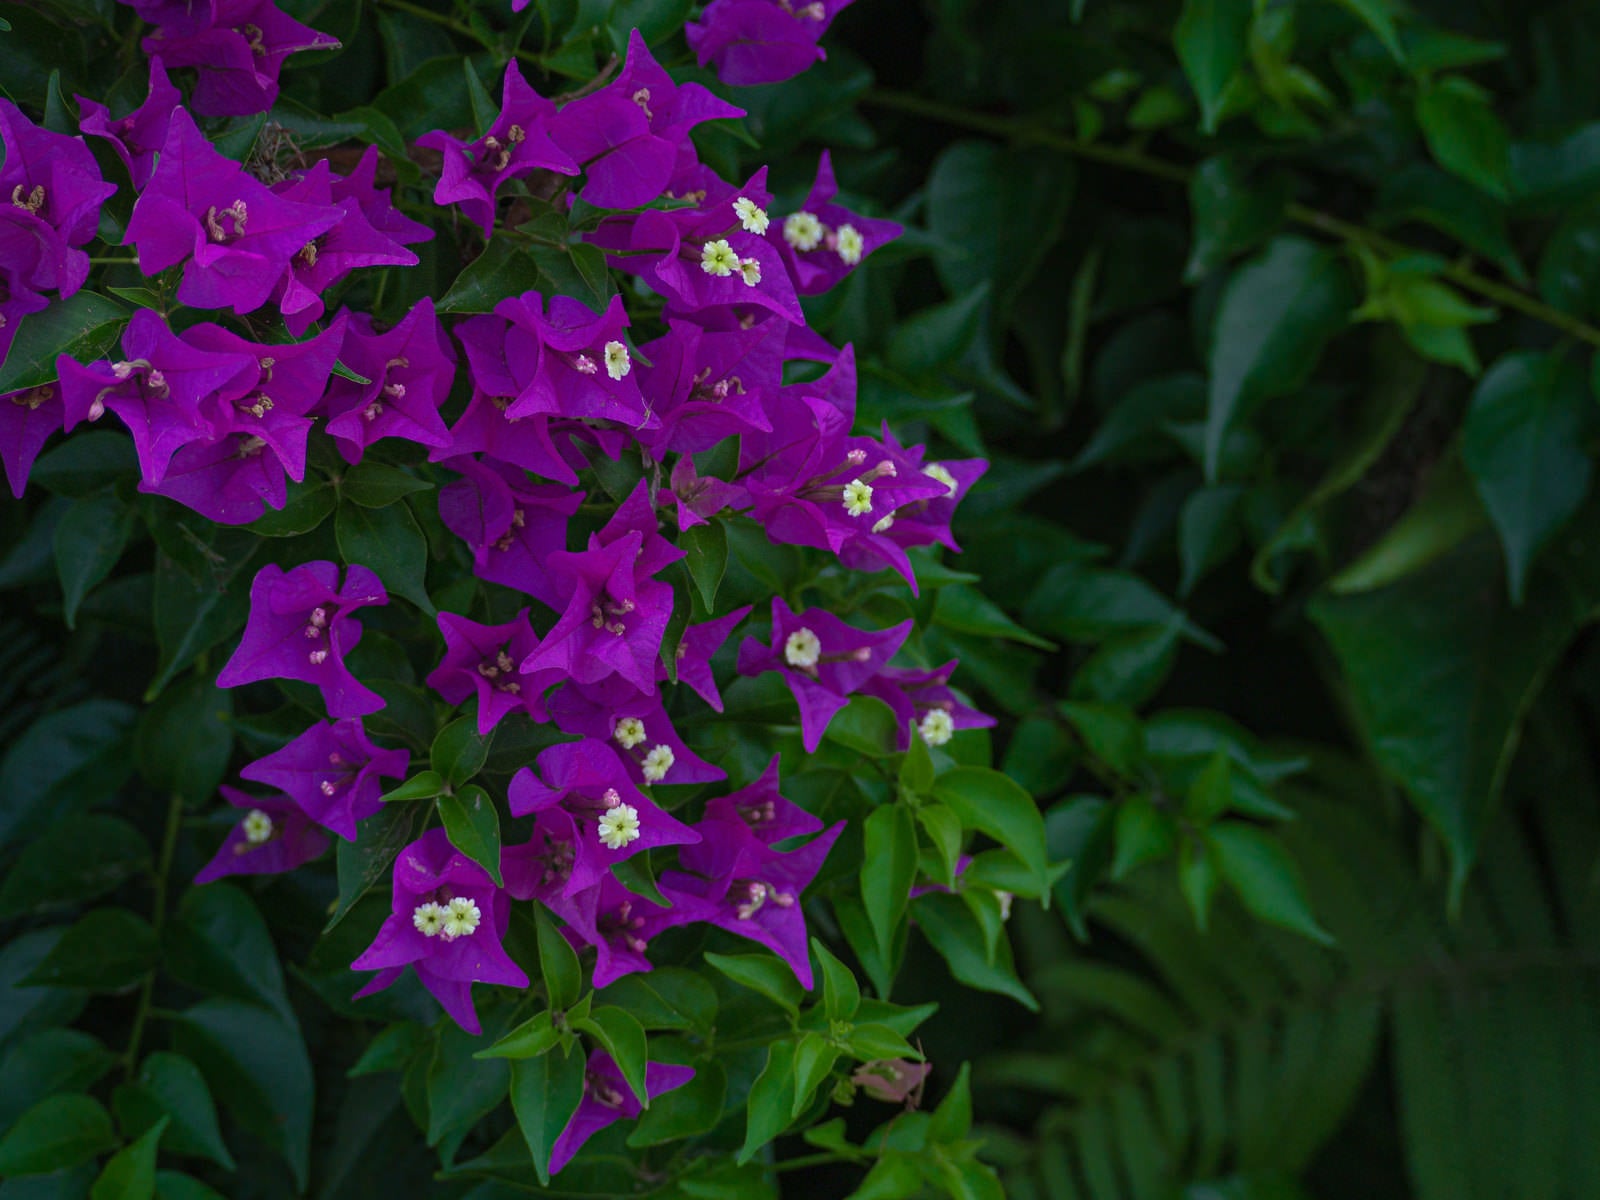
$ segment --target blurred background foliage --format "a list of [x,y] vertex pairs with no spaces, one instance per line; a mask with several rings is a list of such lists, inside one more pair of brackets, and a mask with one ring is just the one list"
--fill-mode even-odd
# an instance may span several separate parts
[[[1590,3],[1399,0],[858,0],[833,26],[828,61],[792,82],[740,92],[748,118],[700,137],[701,154],[729,179],[771,162],[775,191],[797,200],[826,146],[851,201],[907,223],[906,236],[808,310],[814,324],[862,358],[861,423],[995,462],[956,528],[967,553],[917,603],[931,661],[955,655],[977,703],[1000,716],[993,756],[1044,807],[1052,861],[1071,860],[1048,907],[1018,901],[1006,941],[950,930],[977,919],[924,896],[893,1000],[940,1005],[919,1032],[939,1097],[966,1060],[983,1156],[1015,1198],[1290,1200],[1301,1197],[1584,1198],[1600,1195],[1600,838],[1593,617],[1600,602],[1600,504],[1591,495],[1600,317],[1600,10]],[[0,508],[0,727],[7,741],[0,793],[31,798],[0,813],[4,982],[26,976],[53,942],[19,923],[31,903],[17,849],[52,807],[93,804],[137,770],[156,788],[163,762],[121,754],[135,728],[176,728],[207,746],[190,690],[170,691],[154,717],[100,696],[122,638],[154,639],[162,671],[239,617],[197,610],[176,574],[83,578],[57,565],[61,517],[105,482],[88,434],[38,465],[45,498]],[[375,142],[397,162],[401,192],[426,182],[404,145],[426,129],[470,127],[514,46],[546,94],[586,82],[637,26],[678,66],[687,0],[536,0],[525,15],[449,0],[298,0],[283,7],[344,39],[343,52],[288,71],[273,126],[297,148]],[[286,1052],[257,1028],[260,1075],[237,1078],[229,1119],[270,1135],[200,1145],[214,1162],[271,1158],[272,1117],[318,1082],[318,1109],[300,1114],[317,1196],[412,1195],[433,1162],[403,1110],[419,1103],[395,1073],[343,1076],[356,1054],[330,1031],[354,1020],[325,986],[353,951],[309,938],[321,915],[283,889],[260,917],[180,911],[178,922],[227,921],[282,948],[290,973],[233,980],[233,993],[281,1012]],[[143,72],[107,34],[128,22],[103,0],[38,0],[4,9],[0,89],[45,114],[75,92],[142,95]],[[96,1000],[80,989],[9,989],[0,1078],[35,1068],[15,1047]],[[474,246],[442,237],[369,304],[447,295]],[[833,1131],[779,1142],[782,1195],[848,1194],[862,1173],[803,1164]],[[126,821],[95,827],[98,895],[147,871],[152,848]],[[180,1048],[209,1068],[235,1031],[224,999],[180,1030]],[[44,1047],[79,1076],[107,1069],[84,1044]],[[283,1168],[264,1166],[242,1195],[277,1195]],[[185,977],[218,978],[198,932]],[[868,1197],[920,1194],[888,1172]]]

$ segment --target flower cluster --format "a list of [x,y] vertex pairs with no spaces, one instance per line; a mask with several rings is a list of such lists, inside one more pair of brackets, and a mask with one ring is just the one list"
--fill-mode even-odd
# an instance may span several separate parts
[[[222,325],[139,309],[124,328],[120,356],[84,363],[62,356],[57,384],[0,400],[6,467],[17,491],[47,436],[113,415],[133,435],[143,491],[163,495],[221,524],[247,524],[286,504],[290,481],[304,480],[313,433],[353,465],[381,438],[412,442],[442,476],[438,516],[484,581],[518,591],[529,604],[499,625],[440,611],[441,657],[425,682],[446,706],[467,706],[481,736],[507,721],[550,725],[561,737],[511,778],[505,799],[514,832],[494,859],[468,857],[435,827],[397,853],[388,918],[354,969],[378,972],[360,994],[387,987],[409,967],[462,1027],[478,1032],[472,984],[529,985],[502,944],[515,905],[538,902],[591,960],[595,987],[650,967],[649,942],[664,929],[709,924],[770,948],[812,987],[802,897],[840,833],[780,795],[778,757],[753,784],[706,802],[697,820],[683,820],[656,789],[721,782],[727,772],[696,754],[669,717],[695,697],[722,712],[713,659],[752,610],[748,605],[666,634],[687,601],[664,573],[685,557],[681,531],[747,516],[774,542],[818,549],[849,570],[893,569],[917,589],[909,549],[953,543],[949,521],[984,463],[926,461],[923,448],[855,432],[855,356],[807,329],[800,299],[833,288],[900,229],[842,208],[827,154],[802,209],[777,214],[763,170],[735,185],[699,162],[689,130],[742,112],[696,84],[676,84],[634,31],[624,67],[609,83],[558,107],[507,66],[500,114],[476,140],[437,130],[419,140],[442,155],[434,198],[491,237],[507,237],[501,206],[533,182],[602,212],[578,228],[615,271],[633,275],[657,336],[634,342],[635,309],[616,296],[599,313],[573,297],[526,290],[449,326],[425,299],[391,327],[328,298],[351,271],[416,263],[408,246],[433,236],[376,186],[376,149],[344,176],[324,160],[269,182],[220,154],[180,102],[167,68],[197,67],[191,107],[202,116],[257,112],[271,103],[286,54],[331,43],[260,0],[134,0],[152,24],[149,99],[125,118],[85,101],[82,132],[110,141],[137,191],[125,237],[145,275],[173,271],[181,305],[279,318],[293,340],[253,341]],[[286,871],[314,858],[382,809],[383,779],[405,779],[411,756],[374,742],[361,721],[387,704],[345,661],[362,635],[361,610],[390,600],[373,570],[321,560],[263,566],[253,579],[246,630],[216,680],[223,688],[276,679],[314,686],[328,717],[240,772],[273,794],[223,793],[241,814],[200,879]],[[948,689],[953,662],[931,671],[890,665],[912,624],[864,630],[816,607],[797,614],[773,598],[769,644],[750,637],[736,653],[739,674],[778,671],[794,693],[807,752],[852,694],[878,697],[932,746],[988,721]],[[98,205],[110,191],[81,139],[44,132],[0,101],[8,209],[0,210],[0,353],[17,318],[82,285]],[[715,0],[694,43],[734,83],[784,77],[821,55],[814,41],[842,5]],[[590,1056],[586,1097],[554,1154],[557,1168],[595,1128],[637,1110],[610,1059]],[[597,462],[630,455],[645,471],[619,504],[581,488]],[[671,855],[654,902],[633,893],[613,868],[651,849]],[[683,1083],[686,1069],[651,1066],[651,1092]],[[573,531],[579,509],[608,514]]]

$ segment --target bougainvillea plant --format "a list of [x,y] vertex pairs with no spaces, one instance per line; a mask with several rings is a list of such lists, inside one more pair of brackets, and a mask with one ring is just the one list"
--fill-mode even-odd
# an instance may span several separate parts
[[[407,1109],[450,1180],[498,1179],[597,1194],[762,1195],[774,1185],[774,1138],[795,1129],[869,1186],[997,1195],[995,1174],[977,1160],[960,1063],[927,1064],[914,1038],[933,1006],[889,999],[915,915],[959,978],[997,988],[1011,972],[1004,918],[1013,894],[1044,900],[1057,876],[1032,798],[988,763],[987,717],[962,696],[959,665],[922,641],[935,590],[959,582],[951,524],[986,462],[858,421],[856,354],[807,320],[902,231],[845,199],[850,172],[824,150],[734,173],[753,140],[740,90],[791,79],[825,58],[824,34],[845,3],[715,0],[684,27],[689,5],[616,5],[603,27],[539,3],[379,7],[378,26],[406,56],[464,35],[478,52],[431,56],[337,118],[314,115],[371,25],[326,6],[247,0],[128,0],[96,8],[88,42],[127,74],[104,94],[67,101],[57,75],[23,106],[0,99],[0,447],[13,494],[36,498],[30,474],[80,481],[53,525],[69,624],[121,604],[154,612],[154,645],[106,668],[139,673],[139,776],[165,814],[149,917],[117,904],[32,936],[29,986],[131,997],[128,1014],[98,1014],[95,1035],[123,1039],[124,1078],[105,1092],[101,1070],[29,1103],[0,1151],[18,1176],[64,1171],[106,1196],[213,1194],[305,1189],[324,1111],[305,1095],[306,1039],[332,1046],[352,1078],[342,1111]],[[128,823],[100,815],[60,829],[113,868]],[[827,1116],[856,1100],[885,1107],[879,1134],[854,1143]],[[298,984],[291,1003],[261,909]],[[929,1079],[943,1104],[905,1121]],[[120,701],[99,715],[116,732],[134,717]],[[213,1096],[245,1132],[222,1140]],[[126,554],[144,569],[100,587]],[[279,88],[303,68],[300,101]]]

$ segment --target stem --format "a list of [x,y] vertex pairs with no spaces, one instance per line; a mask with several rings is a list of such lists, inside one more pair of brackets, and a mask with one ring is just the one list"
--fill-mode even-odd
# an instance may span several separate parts
[[[374,0],[374,2],[437,24],[473,41],[488,50],[497,51],[503,49],[488,41],[470,26],[451,17],[405,0]],[[511,52],[518,58],[544,70],[541,56],[518,47]]]
[[137,264],[138,260],[136,257],[90,257],[89,262],[93,265],[130,265]]
[[[151,923],[159,943],[166,917],[167,883],[174,854],[178,831],[182,823],[183,796],[175,791],[169,800],[161,850],[153,881],[155,889]],[[123,1054],[125,1074],[131,1078],[135,1069],[145,1024],[150,1015],[156,972],[154,967],[144,976],[127,1048]]]
[[[1033,143],[1084,159],[1187,186],[1194,175],[1191,169],[1135,150],[1093,143],[1025,125],[1013,119],[973,112],[907,93],[874,90],[863,95],[866,103],[1023,143]],[[1443,266],[1439,274],[1461,287],[1495,303],[1545,323],[1578,340],[1600,348],[1600,329],[1569,315],[1508,284],[1487,277],[1462,265]],[[1289,220],[1346,243],[1365,245],[1392,257],[1420,254],[1420,250],[1357,224],[1294,202],[1285,209]]]
[[821,1152],[784,1160],[771,1164],[767,1169],[774,1172],[781,1172],[850,1161],[835,1152]]

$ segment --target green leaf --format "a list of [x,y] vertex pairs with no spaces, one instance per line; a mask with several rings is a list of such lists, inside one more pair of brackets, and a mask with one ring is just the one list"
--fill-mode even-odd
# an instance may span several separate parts
[[804,1033],[796,1043],[794,1057],[794,1088],[789,1120],[795,1120],[810,1103],[818,1087],[829,1075],[843,1052],[826,1038],[816,1033]]
[[1042,816],[1031,795],[1007,776],[985,768],[961,766],[941,776],[933,789],[934,796],[956,813],[964,827],[985,833],[1017,855],[1039,882],[1041,892],[1049,886],[1045,830]]
[[1217,872],[1251,913],[1263,920],[1282,926],[1327,946],[1334,941],[1313,916],[1297,866],[1280,841],[1261,829],[1235,821],[1212,825],[1202,836],[1215,859]]
[[205,1080],[198,1067],[183,1056],[163,1051],[150,1054],[143,1063],[135,1087],[139,1100],[132,1107],[145,1109],[145,1119],[132,1123],[124,1113],[125,1103],[120,1089],[114,1103],[118,1118],[124,1129],[150,1127],[157,1118],[171,1120],[164,1140],[165,1148],[174,1153],[202,1156],[229,1170],[234,1170],[234,1161],[221,1134],[215,1106]]
[[916,816],[938,856],[939,871],[939,882],[948,887],[953,887],[956,868],[962,849],[963,831],[960,819],[953,810],[942,804],[923,803],[916,809]]
[[541,972],[551,1008],[559,1012],[569,1009],[577,1002],[582,988],[582,973],[577,956],[571,945],[551,921],[542,906],[536,911],[537,937]]
[[1494,110],[1489,94],[1461,76],[1448,76],[1420,87],[1414,112],[1432,156],[1440,165],[1500,200],[1508,199],[1510,174],[1510,142],[1506,128]]
[[107,297],[81,290],[65,300],[55,301],[41,311],[22,317],[10,349],[0,366],[0,395],[40,386],[58,379],[57,358],[61,355],[84,363],[103,357],[115,344],[128,318],[127,310]]
[[1121,801],[1117,809],[1115,828],[1115,855],[1110,869],[1113,879],[1122,879],[1139,866],[1169,857],[1176,847],[1178,831],[1174,818],[1170,813],[1156,807],[1148,796],[1136,796]]
[[432,489],[433,485],[417,478],[405,471],[370,459],[364,459],[346,472],[339,482],[339,495],[361,507],[375,509],[385,508],[411,494]]
[[180,1172],[162,1169],[155,1173],[157,1200],[227,1200],[220,1193],[190,1176]]
[[726,570],[728,559],[728,543],[726,527],[721,521],[713,520],[684,530],[678,540],[679,547],[686,553],[685,565],[703,601],[706,612],[713,612],[716,595]]
[[851,1021],[855,1016],[861,1001],[859,985],[850,969],[827,949],[820,940],[814,937],[810,940],[812,953],[821,968],[824,984],[824,1009],[830,1021]]
[[1207,931],[1211,904],[1220,881],[1216,860],[1204,841],[1196,838],[1185,838],[1179,852],[1178,873],[1179,887],[1199,929],[1203,932]]
[[1052,642],[1035,634],[1013,621],[995,604],[974,588],[954,584],[939,590],[933,618],[934,623],[955,631],[987,638],[1007,639],[1047,651],[1057,649]]
[[1380,540],[1328,582],[1330,593],[1341,594],[1368,592],[1402,580],[1453,550],[1485,524],[1485,512],[1459,456],[1449,455],[1430,472],[1419,498]]
[[122,1149],[109,1160],[91,1189],[90,1200],[151,1200],[155,1193],[157,1148],[171,1119],[163,1116],[159,1121],[135,1141]]
[[92,1159],[115,1146],[117,1141],[110,1116],[99,1102],[86,1095],[68,1094],[48,1097],[26,1111],[0,1142],[0,1176],[5,1178],[48,1173]]
[[721,1123],[726,1104],[727,1076],[721,1064],[712,1058],[695,1062],[695,1075],[691,1080],[672,1091],[670,1102],[656,1104],[641,1115],[627,1139],[627,1145],[634,1148],[644,1148],[679,1141],[709,1132]]
[[431,616],[437,612],[424,586],[427,560],[426,541],[409,509],[402,503],[379,509],[368,509],[355,504],[341,504],[336,517],[335,526],[339,552],[347,563],[363,565],[375,571],[389,592],[406,597]]
[[923,1174],[913,1156],[905,1151],[891,1150],[879,1157],[856,1190],[850,1193],[846,1200],[901,1200],[905,1197],[917,1195],[923,1188]]
[[94,798],[106,795],[108,778],[116,778],[114,758],[132,722],[135,710],[120,702],[107,699],[86,700],[44,715],[11,740],[0,761],[0,795],[6,799],[0,806],[0,845],[9,841],[19,833],[30,834],[41,816],[74,795],[86,784],[92,784]]
[[112,496],[101,494],[78,499],[70,505],[55,528],[53,542],[57,572],[63,594],[63,617],[69,629],[74,628],[78,609],[87,594],[107,577],[122,555],[135,523],[135,511]]
[[540,286],[539,266],[523,246],[508,238],[490,239],[482,254],[462,270],[437,306],[439,313],[488,313],[505,296],[517,295]]
[[118,1058],[97,1039],[77,1030],[47,1029],[15,1044],[0,1064],[0,1134],[10,1128],[22,1113],[47,1096],[87,1090],[118,1063]]
[[899,926],[904,917],[917,868],[917,841],[915,820],[908,807],[897,804],[879,808],[871,813],[863,827],[864,846],[860,880],[862,899],[876,938],[879,953],[888,963],[893,961],[892,950]]
[[1401,44],[1389,0],[1337,0],[1340,4],[1363,21],[1398,63],[1404,64],[1407,57]]
[[165,968],[177,978],[211,994],[219,994],[265,1005],[275,1011],[290,1024],[295,1018],[285,988],[279,957],[264,919],[246,891],[227,883],[219,882],[193,887],[184,894],[167,934]]
[[95,899],[150,867],[151,851],[139,831],[123,819],[97,814],[87,814],[60,821],[41,838],[29,842],[9,868],[0,887],[0,921],[26,912]]
[[891,1059],[903,1059],[920,1060],[921,1054],[901,1035],[886,1025],[869,1022],[854,1025],[848,1039],[852,1053],[863,1062]]
[[452,846],[482,867],[490,876],[497,887],[503,886],[500,864],[501,840],[498,811],[487,792],[481,787],[470,785],[453,794],[448,793],[438,796],[436,804],[444,828]]
[[1221,110],[1224,92],[1245,58],[1252,10],[1251,0],[1186,0],[1174,31],[1175,49],[1202,109],[1202,131],[1214,133]]
[[790,1039],[772,1043],[769,1049],[765,1065],[751,1088],[747,1102],[748,1112],[745,1140],[736,1156],[736,1162],[741,1165],[747,1162],[764,1146],[780,1134],[792,1118],[795,1075],[796,1043]]
[[936,775],[935,769],[926,739],[920,736],[911,736],[909,747],[902,760],[898,776],[898,785],[903,795],[924,796],[932,788]]
[[1007,995],[1032,1012],[1038,1012],[1038,1002],[1017,977],[1008,943],[1002,939],[995,956],[989,955],[984,932],[959,896],[931,892],[919,897],[913,902],[913,918],[930,944],[944,959],[957,980],[975,989]]
[[487,757],[491,733],[487,738],[477,733],[476,718],[469,715],[460,717],[444,727],[434,739],[430,752],[430,762],[433,771],[442,776],[451,786],[457,786],[474,777],[482,767]]
[[704,960],[736,983],[768,997],[791,1014],[797,1014],[804,991],[791,970],[782,960],[768,954],[724,955],[707,951],[704,955]]
[[1196,283],[1229,259],[1264,242],[1282,225],[1290,195],[1290,179],[1283,174],[1273,174],[1262,180],[1253,180],[1244,159],[1224,154],[1206,159],[1196,168],[1189,185],[1193,232],[1191,254],[1185,269],[1185,281]]
[[1592,480],[1592,461],[1581,444],[1592,406],[1583,369],[1575,356],[1527,351],[1506,355],[1484,376],[1474,393],[1462,432],[1462,458],[1501,537],[1513,603],[1522,602],[1531,561],[1580,507]]
[[550,1156],[554,1143],[571,1118],[583,1096],[585,1060],[582,1055],[552,1051],[534,1058],[516,1061],[511,1064],[510,1100],[517,1122],[531,1155],[540,1184],[548,1186]]
[[659,967],[650,972],[630,974],[614,981],[596,995],[604,1003],[618,1006],[632,1013],[646,1029],[690,1030],[704,1034],[710,1031],[716,1016],[718,1004],[715,988],[698,973],[679,967]]
[[182,1012],[174,1020],[175,1049],[199,1066],[213,1092],[241,1124],[286,1158],[299,1188],[303,1189],[307,1178],[313,1110],[313,1076],[310,1060],[297,1026],[271,1010],[229,999],[209,999]]
[[[450,1023],[440,1031],[424,1069],[424,1085],[427,1102],[426,1139],[429,1146],[440,1147],[448,1159],[450,1141],[457,1141],[500,1104],[506,1095],[510,1078],[509,1064],[502,1060],[476,1060],[475,1053],[482,1039]],[[509,1013],[503,1009],[489,1018],[488,1034],[491,1038],[508,1023]]]
[[468,57],[463,57],[460,62],[466,81],[466,88],[473,116],[474,127],[480,135],[489,131],[500,111],[487,91]]
[[1185,816],[1199,824],[1208,824],[1225,813],[1232,805],[1232,784],[1230,758],[1226,750],[1219,748],[1212,755],[1205,766],[1190,785],[1184,807]]
[[334,510],[337,498],[336,489],[329,483],[314,477],[298,484],[290,482],[286,504],[282,509],[269,509],[246,527],[252,532],[264,537],[295,537],[319,528]]
[[637,1019],[621,1008],[603,1005],[594,1008],[588,1017],[572,1021],[573,1028],[593,1035],[611,1056],[635,1097],[643,1108],[651,1107],[646,1085],[647,1041],[645,1031]]
[[177,687],[169,687],[142,713],[137,734],[137,756],[140,773],[150,786],[161,793],[178,795],[192,807],[212,798],[227,773],[234,746],[232,692],[217,688],[210,676],[192,676]]
[[390,791],[383,794],[380,799],[384,803],[399,803],[423,799],[431,799],[443,792],[448,785],[444,777],[434,770],[424,770]]
[[892,710],[882,701],[870,696],[858,695],[851,697],[847,705],[832,717],[825,731],[825,738],[862,754],[884,759],[894,753],[898,739],[897,720]]
[[159,951],[156,934],[147,921],[124,908],[94,909],[72,926],[40,964],[21,981],[21,986],[73,987],[105,992],[117,992],[135,985],[154,967]]
[[547,1052],[561,1040],[561,1033],[555,1028],[551,1011],[547,1010],[538,1013],[499,1039],[486,1049],[477,1052],[473,1057],[481,1059],[497,1058],[524,1059],[536,1057]]
[[1310,375],[1327,341],[1345,326],[1353,301],[1351,282],[1336,253],[1297,236],[1276,237],[1260,255],[1238,268],[1223,290],[1211,335],[1209,361],[1210,381],[1204,451],[1206,479],[1216,482],[1224,438],[1229,429],[1262,403],[1292,393]]
[[970,1088],[970,1063],[963,1062],[958,1072],[957,1078],[933,1114],[928,1127],[928,1140],[933,1143],[953,1143],[965,1139],[971,1131],[973,1115]]
[[392,804],[360,822],[355,842],[338,841],[336,856],[339,895],[336,907],[324,931],[331,930],[372,887],[389,877],[391,865],[401,850],[412,841],[418,810],[416,806],[407,804]]

